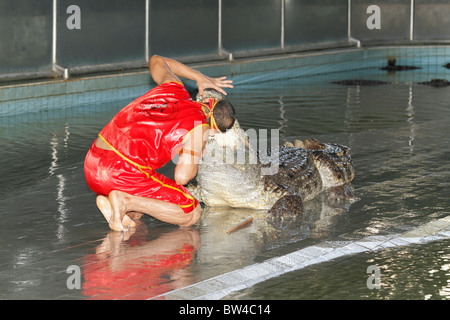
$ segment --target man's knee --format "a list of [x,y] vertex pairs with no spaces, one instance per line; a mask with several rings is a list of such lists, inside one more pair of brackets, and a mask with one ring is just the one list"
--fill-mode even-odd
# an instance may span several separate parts
[[186,222],[181,225],[182,226],[187,227],[191,226],[195,224],[200,220],[201,214],[201,207],[199,203],[196,208],[192,211],[189,213],[185,214],[186,216]]

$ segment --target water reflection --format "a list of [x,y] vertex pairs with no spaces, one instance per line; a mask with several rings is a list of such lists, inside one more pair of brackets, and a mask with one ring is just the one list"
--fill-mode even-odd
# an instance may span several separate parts
[[442,256],[443,263],[440,267],[440,271],[446,272],[445,273],[446,278],[447,276],[446,284],[439,289],[439,295],[448,299],[450,299],[450,254],[447,253]]
[[414,122],[414,115],[415,113],[413,103],[412,104],[413,98],[413,89],[411,85],[410,84],[409,90],[408,105],[406,110],[408,118],[407,117],[407,122],[409,126],[410,130],[410,134],[408,144],[409,144],[410,152],[414,152],[414,146],[413,144],[416,134],[415,132],[416,126]]
[[[244,264],[248,261],[253,261],[254,257],[265,253],[268,249],[270,254],[277,254],[276,249],[285,245],[307,239],[324,239],[333,234],[335,225],[345,217],[345,213],[349,210],[350,204],[340,199],[329,197],[325,192],[317,197],[304,203],[304,212],[300,215],[288,216],[281,218],[273,218],[267,214],[267,210],[258,210],[222,207],[205,207],[201,217],[202,241],[205,245],[199,250],[199,257],[209,261],[222,260],[227,260],[227,271],[233,264],[240,265]],[[228,234],[227,231],[250,217],[254,220],[245,228]],[[224,269],[219,264],[217,268]]]
[[[57,133],[54,132],[50,140],[51,156],[51,162],[49,168],[49,173],[50,177],[56,176],[57,181],[56,186],[57,190],[55,199],[58,204],[58,214],[56,218],[57,223],[56,236],[59,242],[62,243],[64,242],[64,238],[67,233],[67,231],[64,225],[68,218],[68,210],[66,204],[66,198],[64,194],[66,187],[66,179],[63,174],[57,174],[57,170],[60,166],[58,163],[65,160],[65,156],[68,150],[68,145],[70,134],[69,128],[69,124],[66,122],[64,126],[64,133],[62,139],[62,143],[60,143],[58,138]],[[58,151],[64,155],[62,157],[58,155]],[[62,148],[62,150],[58,149]]]
[[200,239],[198,231],[194,229],[183,228],[164,230],[152,230],[151,234],[146,226],[141,223],[134,231],[124,233],[111,231],[96,249],[96,253],[88,256],[84,260],[82,271],[84,279],[81,293],[90,299],[148,299],[163,293],[192,284],[196,279],[189,267],[195,256],[196,252],[200,247]]
[[366,298],[389,299],[396,299],[400,298],[432,300],[450,298],[450,263],[449,265],[450,257],[448,250],[442,250],[442,248],[448,249],[448,240],[444,240],[421,245],[414,245],[410,247],[393,250],[381,251],[373,254],[373,257],[367,260],[367,265],[374,264],[380,267],[381,271],[381,289],[368,292],[363,296]]
[[288,119],[286,119],[285,113],[286,113],[285,109],[285,105],[283,101],[283,96],[280,96],[278,101],[279,105],[279,109],[280,113],[279,117],[280,117],[279,123],[279,127],[278,129],[281,135],[284,136],[286,135],[286,131]]

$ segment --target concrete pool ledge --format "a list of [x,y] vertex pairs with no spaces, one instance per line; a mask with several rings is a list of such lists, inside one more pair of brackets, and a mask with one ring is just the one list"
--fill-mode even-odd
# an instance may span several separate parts
[[367,252],[374,252],[391,248],[407,246],[413,244],[422,244],[434,241],[450,238],[450,214],[449,216],[427,223],[404,233],[385,236],[371,236],[355,241],[325,241],[316,245],[310,246],[282,256],[277,257],[220,275],[205,280],[152,298],[153,299],[180,300],[218,300],[234,292],[248,288],[256,284],[275,277],[316,264],[351,255]]

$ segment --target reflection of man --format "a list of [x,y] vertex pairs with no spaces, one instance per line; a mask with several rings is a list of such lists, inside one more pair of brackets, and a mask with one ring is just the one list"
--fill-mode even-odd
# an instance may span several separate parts
[[[88,185],[97,195],[97,205],[113,231],[122,231],[136,224],[131,219],[146,214],[165,222],[182,226],[194,225],[200,219],[201,209],[197,201],[183,185],[195,177],[207,137],[215,131],[223,132],[232,127],[235,119],[235,112],[233,106],[225,100],[210,100],[208,104],[193,101],[178,77],[182,77],[196,81],[201,96],[204,89],[211,88],[226,94],[222,87],[232,88],[232,81],[225,78],[211,78],[174,60],[154,55],[150,60],[149,66],[152,77],[158,86],[122,109],[100,133],[85,158],[85,174]],[[174,181],[154,171],[166,164],[178,153],[180,154],[174,173]]]
[[197,250],[201,247],[199,234],[197,230],[188,228],[182,228],[166,231],[153,230],[152,235],[155,240],[147,241],[147,228],[137,228],[131,232],[124,233],[110,232],[101,245],[97,246],[97,254],[86,257],[83,264],[83,277],[82,294],[91,299],[131,299],[135,300],[148,299],[191,284],[193,278],[189,266]]

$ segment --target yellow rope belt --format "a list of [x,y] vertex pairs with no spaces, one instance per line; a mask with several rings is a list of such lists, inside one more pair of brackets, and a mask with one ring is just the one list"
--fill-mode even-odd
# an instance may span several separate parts
[[193,201],[192,202],[192,203],[188,205],[178,205],[183,208],[184,208],[192,206],[195,204],[195,200],[191,195],[187,194],[180,189],[163,183],[163,182],[159,180],[152,175],[145,171],[143,170],[147,170],[154,171],[153,167],[139,165],[139,164],[131,160],[125,156],[121,153],[115,148],[100,134],[98,135],[111,149],[111,150],[115,152],[120,157],[134,166],[138,168],[138,170],[145,174],[147,178],[150,178],[156,182],[160,183],[163,186],[177,191],[182,193],[185,197]]
[[100,134],[98,135],[111,149],[113,151],[122,158],[126,161],[138,168],[138,170],[145,174],[148,179],[150,176],[150,174],[148,172],[144,171],[144,169],[152,171],[154,171],[152,167],[139,165],[139,164],[131,160],[125,156],[116,149]]
[[204,103],[200,103],[200,104],[209,109],[209,113],[207,114],[203,111],[204,112],[206,117],[209,118],[210,118],[210,127],[214,130],[221,132],[221,131],[218,127],[215,119],[213,115],[213,111],[219,100],[215,100],[211,99],[209,101],[209,105]]

